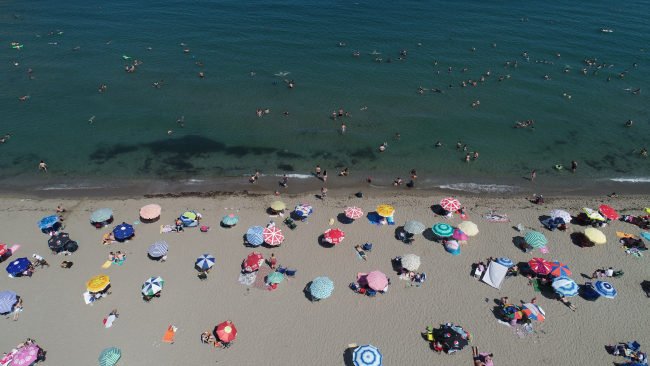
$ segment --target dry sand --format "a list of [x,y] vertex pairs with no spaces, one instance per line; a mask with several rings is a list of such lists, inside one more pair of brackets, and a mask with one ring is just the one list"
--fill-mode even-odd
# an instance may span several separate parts
[[[12,290],[24,299],[24,310],[17,322],[2,318],[1,352],[7,352],[29,336],[48,352],[46,365],[94,365],[102,349],[115,345],[123,351],[118,365],[173,365],[206,364],[243,365],[351,365],[345,353],[348,343],[373,344],[384,354],[384,365],[471,365],[471,352],[469,348],[452,355],[436,355],[421,335],[427,326],[450,322],[459,324],[474,335],[472,344],[484,352],[493,352],[495,365],[567,365],[610,364],[624,359],[608,355],[603,346],[617,342],[638,340],[644,346],[647,324],[645,312],[648,302],[638,284],[650,277],[646,259],[627,256],[617,243],[616,230],[639,235],[640,228],[618,221],[604,228],[608,244],[583,249],[571,243],[568,233],[541,229],[539,219],[558,207],[576,216],[584,206],[596,208],[604,201],[623,214],[639,215],[648,203],[648,197],[617,198],[589,197],[548,199],[544,205],[534,205],[524,198],[459,197],[481,232],[463,246],[461,256],[453,256],[427,235],[418,235],[411,246],[394,239],[397,228],[408,220],[419,220],[428,227],[442,220],[430,210],[443,196],[408,196],[393,192],[380,197],[333,196],[322,202],[313,195],[279,196],[291,208],[303,202],[315,207],[308,224],[298,222],[293,232],[265,212],[275,195],[251,196],[240,194],[213,197],[151,198],[36,199],[6,198],[0,216],[3,227],[2,243],[22,245],[13,258],[42,254],[53,267],[38,269],[32,278],[0,278],[0,291]],[[509,258],[516,262],[530,260],[533,256],[562,261],[573,271],[572,278],[580,284],[588,281],[580,276],[603,266],[625,271],[625,276],[608,280],[618,290],[618,297],[589,302],[577,297],[571,299],[578,309],[575,313],[558,302],[535,293],[524,277],[509,278],[499,291],[471,277],[472,263],[490,256]],[[258,248],[266,259],[274,252],[280,265],[298,270],[295,278],[281,283],[275,291],[264,291],[236,283],[243,259],[254,250],[244,247],[242,238],[248,227],[267,224],[274,219],[287,238],[280,248]],[[504,325],[498,323],[492,313],[496,299],[506,296],[516,303],[539,295],[538,304],[548,313],[546,322],[534,324],[534,334],[520,340]],[[106,207],[114,209],[115,223],[139,221],[138,208],[156,202],[163,208],[161,220],[155,223],[135,225],[137,238],[129,243],[102,246],[101,237],[116,225],[98,231],[88,223],[91,212]],[[41,218],[55,213],[55,208],[61,204],[68,209],[65,232],[80,243],[80,249],[70,257],[52,255],[47,247],[47,237],[35,225]],[[380,204],[394,205],[396,226],[374,226],[363,217],[352,224],[329,224],[330,217],[336,219],[348,205],[357,205],[366,212],[372,212]],[[422,257],[421,271],[429,277],[420,288],[407,286],[392,270],[391,258],[412,252]],[[393,280],[388,293],[371,298],[357,294],[348,288],[358,272],[383,271]],[[513,244],[513,238],[523,235],[513,228],[519,223],[543,232],[549,240],[549,254],[525,254]],[[238,337],[228,350],[216,349],[200,342],[200,334],[229,318],[238,328]],[[207,234],[191,227],[184,233],[159,234],[160,224],[169,224],[188,208],[203,214],[204,224],[213,227]],[[88,280],[99,273],[111,276],[112,294],[91,306],[85,305],[82,296]],[[318,303],[311,303],[303,290],[306,284],[320,276],[327,276],[336,284],[332,296]],[[151,276],[160,276],[166,281],[162,296],[146,304],[141,297],[141,284]],[[194,265],[197,256],[208,253],[217,259],[207,281],[199,281]],[[158,240],[170,244],[169,259],[163,264],[147,258],[147,247]],[[347,233],[344,241],[333,247],[323,247],[318,237],[330,227],[339,227]],[[125,250],[130,254],[124,265],[101,269],[110,251]],[[490,223],[483,216],[491,210],[502,210],[512,219],[512,223]],[[222,215],[235,212],[241,219],[235,228],[225,229],[218,226]],[[352,247],[368,242],[375,244],[367,262],[358,258]],[[178,326],[174,344],[159,345],[168,325]],[[106,329],[101,321],[116,307],[120,315],[111,328]],[[58,268],[63,259],[75,262],[71,269]],[[585,228],[572,224],[569,231],[579,231]],[[457,215],[449,223],[455,226],[461,222]]]

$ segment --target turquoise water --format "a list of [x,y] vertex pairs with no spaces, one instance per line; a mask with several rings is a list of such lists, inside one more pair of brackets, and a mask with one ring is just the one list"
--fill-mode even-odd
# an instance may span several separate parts
[[[414,168],[433,186],[458,182],[518,180],[537,169],[538,179],[578,186],[591,182],[615,179],[649,181],[649,158],[637,155],[647,145],[650,66],[647,55],[650,49],[645,18],[650,1],[632,1],[619,10],[602,1],[588,4],[551,2],[524,4],[500,2],[325,2],[284,1],[152,2],[79,2],[75,5],[36,1],[0,4],[2,15],[0,31],[4,49],[0,54],[0,106],[4,112],[1,134],[12,134],[0,153],[0,176],[5,186],[86,180],[104,181],[203,179],[247,175],[259,169],[264,174],[307,174],[316,164],[335,173],[346,167],[362,176],[371,174],[402,175]],[[476,162],[464,163],[465,154],[455,149],[458,140],[481,155]],[[553,169],[557,163],[569,167],[573,159],[579,163],[578,174]],[[476,86],[461,87],[462,81],[480,79],[489,69],[492,75]],[[513,128],[515,121],[535,120],[535,130]],[[340,108],[353,116],[333,121],[329,116]],[[601,69],[585,65],[584,58],[611,65]],[[124,71],[135,58],[142,61],[133,74]],[[278,72],[286,72],[296,86],[290,90]],[[36,169],[42,159],[50,166],[47,176]],[[418,87],[445,91],[418,94]],[[267,108],[271,113],[258,118],[255,110]],[[20,51],[11,48],[11,41],[25,45]],[[407,50],[406,61],[398,61],[400,50]],[[390,147],[382,154],[378,148],[385,140]],[[54,30],[63,30],[63,35],[47,35]],[[631,129],[624,126],[628,119],[635,121]],[[152,86],[159,80],[165,80],[160,89]],[[175,122],[184,115],[184,128]],[[614,33],[601,33],[600,28],[613,29]],[[498,75],[511,75],[499,83]],[[348,131],[339,133],[343,122]],[[102,83],[108,89],[99,94]]]

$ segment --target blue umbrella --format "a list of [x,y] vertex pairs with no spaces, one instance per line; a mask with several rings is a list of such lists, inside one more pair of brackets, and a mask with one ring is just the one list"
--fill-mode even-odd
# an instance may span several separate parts
[[53,216],[46,217],[42,219],[42,220],[38,222],[38,227],[41,229],[49,228],[53,226],[59,219],[59,217],[55,215],[51,215]]
[[28,268],[31,263],[26,257],[22,257],[24,258],[19,258],[13,261],[7,266],[6,270],[9,274],[14,275],[15,275],[24,271]]
[[264,242],[263,233],[264,228],[259,226],[255,226],[247,230],[246,236],[248,241],[250,245],[256,246],[260,245]]
[[13,305],[16,303],[17,299],[16,294],[10,291],[5,291],[1,293],[0,294],[0,313],[7,313],[11,312]]
[[113,231],[114,235],[117,240],[122,240],[127,238],[134,234],[134,230],[132,225],[123,223],[115,227]]
[[607,298],[613,298],[615,297],[617,293],[613,286],[607,282],[603,281],[597,281],[594,285],[594,287],[595,291],[599,293],[601,295]]
[[514,262],[507,258],[500,258],[496,260],[496,262],[506,267],[512,267],[514,266]]
[[302,217],[305,217],[309,215],[314,212],[313,211],[312,206],[305,204],[301,204],[297,206],[296,205],[295,210],[296,214]]
[[157,242],[151,245],[148,250],[148,254],[152,257],[157,258],[155,257],[160,257],[164,256],[167,252],[169,247],[167,243],[160,241],[162,242]]
[[577,295],[579,287],[573,280],[567,277],[558,277],[553,280],[552,285],[556,292],[561,295],[567,297],[571,297]]
[[312,283],[310,287],[310,292],[313,297],[320,299],[326,298],[330,296],[334,288],[333,282],[329,278],[325,277],[320,277],[315,279]]
[[196,264],[199,268],[206,269],[211,268],[214,264],[215,258],[209,254],[205,254],[200,256],[197,260]]
[[356,348],[353,354],[353,361],[355,366],[381,366],[383,357],[376,347],[370,345],[367,345]]

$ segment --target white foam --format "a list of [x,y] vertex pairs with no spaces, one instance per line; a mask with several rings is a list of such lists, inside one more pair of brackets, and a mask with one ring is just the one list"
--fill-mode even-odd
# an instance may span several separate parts
[[51,190],[62,190],[81,189],[102,189],[109,188],[111,187],[101,186],[80,186],[82,185],[76,186],[70,186],[63,184],[64,185],[52,186],[39,189],[44,191]]
[[447,189],[477,193],[488,193],[492,194],[496,193],[501,194],[513,193],[518,190],[516,186],[500,185],[490,184],[482,185],[474,183],[455,183],[457,184],[442,185],[438,188]]
[[624,182],[639,183],[644,182],[650,182],[650,178],[614,178],[609,180],[612,180],[610,181]]
[[193,179],[189,179],[186,181],[193,183],[199,183],[204,181],[205,180]]
[[[287,177],[292,178],[296,178],[303,179],[312,178],[313,176],[314,175],[300,174],[286,174]],[[285,176],[281,174],[276,174],[275,176],[281,177]]]

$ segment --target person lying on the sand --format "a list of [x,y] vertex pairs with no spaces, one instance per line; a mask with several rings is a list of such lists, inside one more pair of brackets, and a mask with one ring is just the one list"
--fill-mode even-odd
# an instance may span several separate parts
[[578,310],[576,309],[578,308],[571,304],[571,302],[564,296],[560,296],[558,300],[559,301],[560,301],[563,303],[573,311]]
[[492,353],[482,356],[480,355],[478,347],[472,347],[473,357],[475,366],[486,366],[488,361],[492,359],[493,355]]
[[357,245],[355,247],[356,251],[360,254],[363,259],[367,261],[367,258],[364,251],[362,250],[361,246]]
[[115,241],[114,233],[113,232],[109,232],[111,233],[105,235],[103,238],[102,243],[105,244],[109,244]]

